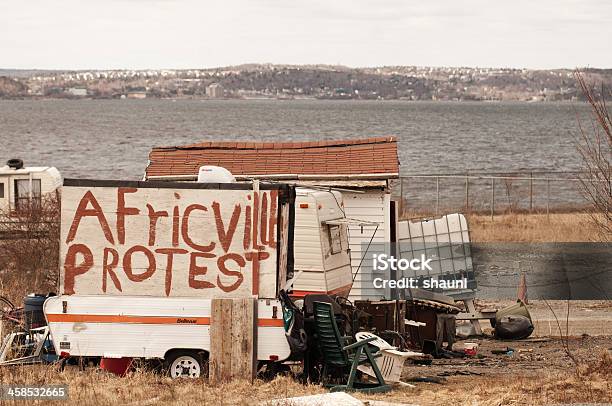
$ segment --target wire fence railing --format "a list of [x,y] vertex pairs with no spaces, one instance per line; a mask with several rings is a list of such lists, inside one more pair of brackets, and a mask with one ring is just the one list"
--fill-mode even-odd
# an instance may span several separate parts
[[583,184],[584,174],[577,172],[515,172],[509,173],[426,174],[414,174],[402,175],[393,187],[393,193],[400,198],[400,217],[412,213],[418,213],[426,215],[437,215],[456,211],[487,214],[491,216],[511,212],[522,212],[545,213],[585,209],[589,204],[583,193]]

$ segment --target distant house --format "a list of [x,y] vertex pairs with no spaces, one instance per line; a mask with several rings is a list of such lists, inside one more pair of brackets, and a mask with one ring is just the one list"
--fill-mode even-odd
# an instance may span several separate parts
[[211,165],[227,168],[239,181],[253,178],[267,179],[305,186],[317,186],[342,188],[346,218],[374,222],[379,225],[349,225],[351,259],[354,274],[361,266],[355,278],[351,292],[351,299],[379,299],[390,296],[386,288],[375,288],[372,282],[374,277],[371,260],[362,259],[365,246],[371,241],[377,243],[394,240],[397,215],[396,202],[391,199],[390,181],[399,177],[399,162],[397,152],[397,142],[395,137],[379,137],[363,139],[308,142],[255,143],[251,142],[206,142],[182,146],[152,148],[145,174],[146,180],[165,180],[196,181],[200,166]]
[[13,164],[10,160],[7,165],[0,167],[0,213],[11,213],[28,208],[33,204],[36,206],[40,206],[43,197],[49,193],[54,192],[62,183],[62,179],[58,170],[54,167],[24,167],[22,160],[11,160],[17,163]]
[[223,98],[224,96],[224,90],[223,86],[217,83],[213,83],[206,88],[206,95],[211,98]]
[[67,93],[73,96],[80,97],[88,96],[87,95],[88,93],[86,88],[69,88],[68,90],[67,88]]
[[129,91],[127,94],[127,98],[132,99],[144,99],[147,97],[147,93],[146,91],[134,90],[133,91]]

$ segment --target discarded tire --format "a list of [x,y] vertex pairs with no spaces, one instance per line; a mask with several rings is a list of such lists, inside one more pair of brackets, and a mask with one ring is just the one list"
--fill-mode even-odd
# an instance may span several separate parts
[[530,319],[524,316],[514,315],[508,315],[510,316],[505,316],[496,322],[495,331],[496,337],[503,339],[523,339],[528,337],[532,334],[534,327]]

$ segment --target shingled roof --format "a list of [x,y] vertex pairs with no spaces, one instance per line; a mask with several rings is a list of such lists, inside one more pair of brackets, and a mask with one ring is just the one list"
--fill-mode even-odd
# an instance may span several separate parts
[[384,177],[389,178],[397,177],[399,172],[399,164],[397,152],[397,142],[395,137],[376,137],[364,139],[307,142],[254,143],[250,142],[205,142],[182,146],[152,148],[149,157],[150,163],[146,170],[146,178],[197,175],[199,168],[204,165],[221,166],[238,176],[293,175],[307,175],[311,177],[319,176],[325,178],[360,175],[367,179],[367,175],[378,178]]

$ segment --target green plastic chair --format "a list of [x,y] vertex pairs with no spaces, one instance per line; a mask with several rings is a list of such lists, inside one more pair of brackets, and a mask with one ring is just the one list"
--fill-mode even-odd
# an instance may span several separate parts
[[[324,363],[322,374],[322,382],[329,387],[331,392],[342,391],[357,391],[369,393],[390,391],[391,387],[386,384],[369,348],[368,343],[376,339],[375,337],[357,342],[349,345],[345,345],[345,338],[340,333],[335,320],[331,304],[322,302],[313,302],[314,310],[315,327],[318,345],[323,357]],[[377,383],[356,381],[357,366],[368,362],[374,371]],[[348,369],[348,378],[346,385],[326,384],[325,382],[331,369],[342,371],[343,380]]]

